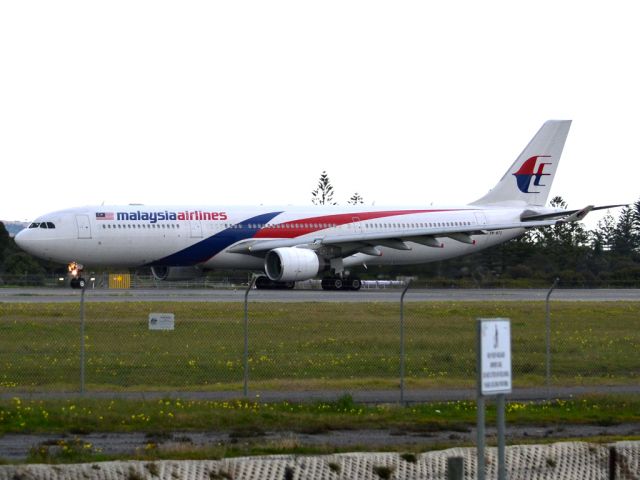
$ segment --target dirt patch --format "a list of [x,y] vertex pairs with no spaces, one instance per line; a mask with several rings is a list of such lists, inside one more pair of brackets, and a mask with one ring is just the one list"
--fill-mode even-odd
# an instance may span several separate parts
[[[138,451],[142,451],[150,444],[158,445],[167,450],[177,449],[186,445],[197,447],[232,445],[240,442],[258,444],[292,444],[312,447],[330,446],[342,449],[367,447],[373,450],[404,446],[428,448],[432,446],[447,444],[474,445],[476,438],[475,428],[469,427],[464,429],[428,431],[380,430],[346,430],[309,432],[305,433],[293,432],[261,432],[257,435],[238,435],[238,432],[227,432],[95,433],[80,435],[56,435],[6,434],[0,438],[0,458],[12,462],[25,460],[31,449],[47,445],[54,445],[61,440],[77,440],[92,445],[93,449],[108,455],[133,455]],[[640,436],[640,423],[607,426],[587,425],[573,425],[507,426],[507,442],[512,444],[522,441],[575,439],[611,436]],[[487,436],[489,440],[496,435],[495,428],[487,427]]]

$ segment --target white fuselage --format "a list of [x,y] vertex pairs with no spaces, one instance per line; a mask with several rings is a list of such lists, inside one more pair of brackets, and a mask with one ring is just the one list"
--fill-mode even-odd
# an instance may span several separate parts
[[[271,281],[284,283],[307,279],[328,271],[342,277],[346,268],[362,265],[400,265],[426,263],[465,255],[505,242],[522,234],[528,228],[548,227],[564,221],[579,221],[593,206],[564,214],[561,210],[544,208],[547,200],[571,122],[566,120],[550,120],[544,124],[494,187],[484,196],[468,205],[453,207],[384,208],[363,206],[257,207],[210,206],[96,206],[71,209],[44,215],[15,237],[21,248],[37,256],[59,262],[77,262],[90,267],[108,266],[117,267],[174,267],[263,269]],[[352,288],[359,288],[359,281],[354,281]]]
[[[41,216],[28,228],[19,233],[16,240],[23,249],[41,258],[64,263],[75,261],[91,267],[135,267],[147,265],[185,266],[198,265],[208,269],[221,268],[262,269],[264,262],[263,256],[229,252],[236,244],[250,240],[291,240],[301,244],[321,243],[324,238],[344,238],[347,243],[355,241],[361,236],[394,235],[405,238],[429,228],[445,228],[461,226],[480,230],[487,224],[518,223],[523,208],[436,207],[408,209],[355,206],[346,208],[317,206],[297,208],[287,207],[171,206],[141,206],[94,206],[69,209]],[[356,252],[344,258],[344,267],[360,265],[418,264],[441,260],[471,253],[512,239],[524,233],[523,227],[488,231],[472,237],[476,244],[465,243],[446,237],[439,238],[443,248],[435,248],[408,241],[409,251],[379,245],[380,256]]]

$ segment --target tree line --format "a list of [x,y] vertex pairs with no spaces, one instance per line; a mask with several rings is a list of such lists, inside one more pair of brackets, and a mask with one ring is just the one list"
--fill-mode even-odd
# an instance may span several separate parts
[[[0,286],[6,282],[4,278],[12,277],[11,283],[34,283],[34,277],[36,284],[39,278],[43,278],[48,273],[52,273],[60,271],[64,271],[64,265],[63,267],[42,261],[19,249],[12,237],[9,234],[4,224],[0,221]],[[18,278],[25,278],[29,277],[29,282],[14,279]]]

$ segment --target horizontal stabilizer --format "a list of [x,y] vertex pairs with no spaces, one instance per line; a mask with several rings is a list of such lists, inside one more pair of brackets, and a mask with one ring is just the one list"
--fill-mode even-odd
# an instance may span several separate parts
[[[599,207],[589,206],[579,210],[562,210],[555,212],[542,214],[538,214],[534,212],[525,213],[521,218],[523,222],[526,221],[537,221],[551,219],[556,219],[561,220],[564,222],[581,221],[589,212],[594,211],[628,206],[628,204],[615,204],[617,205],[597,206]],[[569,217],[573,217],[570,221]]]

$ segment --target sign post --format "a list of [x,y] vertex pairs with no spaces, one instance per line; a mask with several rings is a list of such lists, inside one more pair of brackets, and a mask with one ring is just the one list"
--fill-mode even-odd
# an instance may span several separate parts
[[172,313],[150,313],[148,317],[148,326],[149,330],[175,330],[175,315]]
[[496,395],[497,399],[496,405],[498,429],[498,480],[506,480],[505,457],[505,394],[511,393],[512,386],[510,319],[497,318],[495,319],[478,319],[477,326],[477,405],[478,409],[477,426],[477,434],[478,444],[477,448],[478,480],[484,480],[485,476],[484,448],[485,444],[485,396]]

